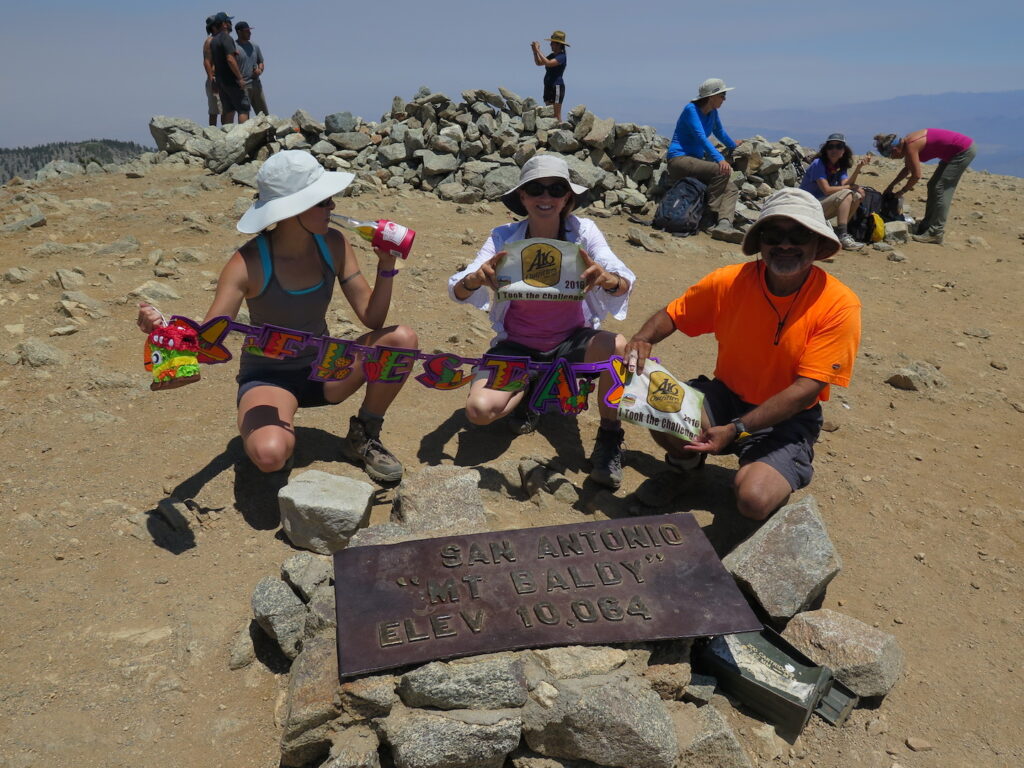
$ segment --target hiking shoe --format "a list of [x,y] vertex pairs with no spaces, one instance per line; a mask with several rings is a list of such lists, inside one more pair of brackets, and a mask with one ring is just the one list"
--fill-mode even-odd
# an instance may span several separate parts
[[916,234],[911,236],[915,242],[930,244],[937,244],[941,245],[943,242],[943,237],[940,235]]
[[403,467],[396,457],[381,444],[378,434],[372,434],[365,423],[356,416],[352,416],[343,451],[346,458],[358,464],[362,464],[367,474],[374,480],[381,483],[396,482],[402,478]]
[[710,231],[711,239],[737,244],[742,243],[745,234],[740,230],[734,227],[731,222],[725,219],[720,219]]
[[865,246],[865,244],[855,240],[848,232],[840,237],[840,242],[843,250],[852,251],[857,251],[862,250]]
[[592,469],[589,476],[594,482],[614,490],[619,488],[622,482],[622,445],[624,438],[624,432],[621,428],[611,429],[599,428],[594,448],[590,458]]
[[636,490],[634,496],[645,506],[654,508],[668,506],[681,493],[685,486],[685,481],[691,473],[703,468],[708,454],[696,454],[682,458],[677,458],[666,453],[665,462],[670,468],[653,476],[643,482]]
[[518,435],[526,435],[535,432],[539,426],[540,414],[528,408],[532,392],[533,381],[531,380],[522,397],[507,420],[508,427],[511,432]]

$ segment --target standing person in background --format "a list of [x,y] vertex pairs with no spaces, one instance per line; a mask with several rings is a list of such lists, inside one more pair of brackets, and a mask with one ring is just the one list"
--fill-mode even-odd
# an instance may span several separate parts
[[717,221],[708,232],[716,239],[737,241],[741,235],[734,229],[733,222],[739,190],[731,181],[732,166],[708,138],[714,134],[730,151],[739,145],[724,130],[718,112],[726,99],[726,92],[733,89],[718,78],[709,78],[700,85],[697,97],[689,102],[680,114],[667,154],[669,176],[674,182],[686,177],[696,178],[707,185],[707,208]]
[[203,45],[203,63],[206,77],[204,85],[208,106],[208,124],[216,127],[218,118],[222,110],[217,88],[211,50],[211,44],[215,32],[219,30],[219,25],[215,23],[215,17],[211,16],[206,18],[206,31],[207,35]]
[[553,105],[555,119],[561,121],[561,108],[564,101],[565,87],[563,76],[567,64],[566,51],[569,44],[565,42],[566,38],[565,32],[557,29],[546,41],[551,43],[551,52],[546,58],[541,52],[539,42],[535,41],[531,44],[535,65],[545,67],[543,98],[545,105]]
[[260,46],[251,42],[251,32],[252,28],[246,21],[240,21],[234,26],[237,35],[238,59],[245,84],[245,91],[254,114],[269,114],[260,79],[265,67],[263,55]]
[[212,58],[222,110],[221,117],[223,125],[233,123],[237,112],[239,124],[247,120],[250,107],[245,89],[245,85],[238,59],[238,49],[231,35],[231,17],[224,12],[220,12],[214,16],[214,23],[218,29],[210,45]]
[[[835,217],[837,221],[835,229],[843,249],[852,251],[861,250],[865,244],[856,241],[846,230],[865,195],[855,181],[864,165],[870,161],[871,154],[863,156],[854,164],[852,151],[845,141],[845,135],[833,132],[821,146],[818,155],[807,169],[799,186],[820,201],[826,219]],[[853,166],[853,173],[846,173]]]
[[[904,167],[887,187],[885,192],[901,196],[913,188],[922,176],[921,164],[937,157],[940,161],[937,168],[927,185],[928,189],[925,216],[919,221],[913,240],[923,243],[939,244],[943,242],[945,224],[956,187],[963,173],[975,157],[977,150],[975,142],[969,136],[943,129],[929,128],[913,132],[900,139],[894,134],[879,134],[874,137],[875,146],[882,156],[904,160]],[[904,178],[908,179],[903,187],[896,192],[895,187]]]

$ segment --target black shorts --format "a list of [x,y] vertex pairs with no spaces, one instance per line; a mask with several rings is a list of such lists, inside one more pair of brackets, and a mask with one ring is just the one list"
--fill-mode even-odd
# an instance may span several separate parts
[[555,104],[563,104],[565,95],[565,85],[545,84],[543,92],[543,100],[546,105]]
[[601,331],[587,326],[578,329],[550,351],[544,352],[537,350],[507,339],[500,341],[487,351],[486,355],[517,357],[529,357],[533,362],[549,363],[561,358],[571,363],[580,363],[585,362],[586,349],[591,339]]
[[217,83],[223,112],[227,112],[248,113],[251,109],[247,93],[236,84]]
[[[752,433],[751,437],[733,447],[741,466],[757,461],[764,462],[780,473],[790,484],[794,491],[804,487],[809,484],[813,475],[813,444],[817,441],[823,421],[822,410],[820,403],[772,427]],[[743,401],[719,380],[701,376],[686,382],[705,395],[704,406],[712,426],[723,425],[735,418],[740,418],[757,406]]]
[[309,368],[275,371],[266,368],[248,371],[244,374],[239,373],[236,379],[239,385],[236,397],[236,408],[244,393],[258,386],[272,386],[284,389],[292,394],[296,399],[300,408],[318,407],[332,404],[324,397],[324,382],[309,379]]

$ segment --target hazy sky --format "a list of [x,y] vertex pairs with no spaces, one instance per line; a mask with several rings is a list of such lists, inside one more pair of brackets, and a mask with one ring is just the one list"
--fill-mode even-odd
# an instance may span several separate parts
[[970,3],[933,0],[839,3],[805,1],[691,3],[672,0],[637,2],[519,0],[515,3],[462,0],[368,2],[252,0],[234,6],[192,2],[158,3],[111,0],[4,2],[0,32],[0,147],[101,137],[151,142],[147,127],[150,115],[165,114],[206,122],[201,55],[205,17],[220,10],[250,23],[267,60],[264,85],[271,111],[285,117],[301,106],[318,119],[341,109],[377,121],[396,95],[409,99],[422,84],[456,98],[463,89],[504,87],[540,99],[542,71],[532,63],[529,44],[563,28],[570,44],[566,104],[584,103],[600,116],[643,123],[671,123],[705,77],[718,76],[734,87],[725,109],[755,109],[866,101],[909,94],[1020,89],[1024,80],[1024,56],[1021,52],[1024,4],[1016,0],[976,0]]

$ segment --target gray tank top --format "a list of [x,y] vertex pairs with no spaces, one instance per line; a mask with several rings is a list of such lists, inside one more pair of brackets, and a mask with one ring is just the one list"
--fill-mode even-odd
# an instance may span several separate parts
[[[311,287],[295,291],[284,290],[274,274],[269,241],[262,233],[257,239],[263,278],[262,290],[255,296],[246,300],[251,325],[258,326],[266,324],[297,330],[320,336],[327,335],[326,313],[332,297],[336,272],[330,250],[323,236],[313,235],[321,257],[322,276],[320,282]],[[317,353],[316,347],[309,346],[296,357],[283,359],[265,357],[244,347],[240,357],[240,374],[248,374],[256,370],[284,371],[310,367]]]

